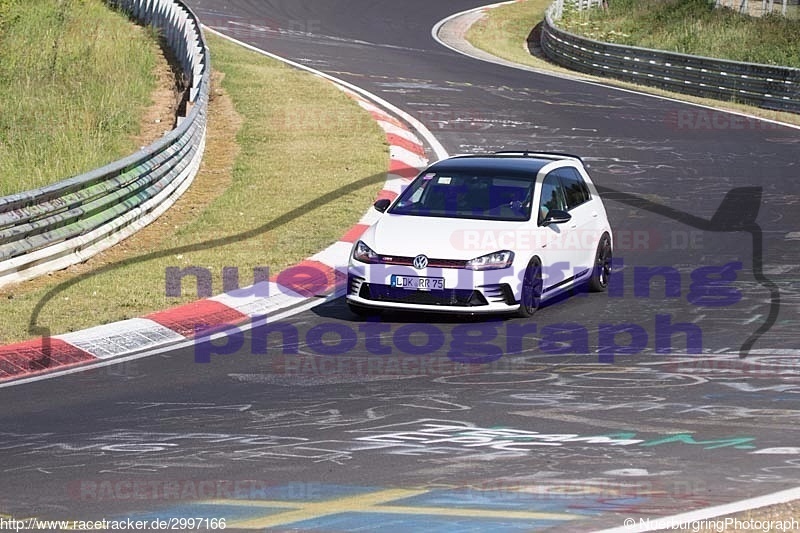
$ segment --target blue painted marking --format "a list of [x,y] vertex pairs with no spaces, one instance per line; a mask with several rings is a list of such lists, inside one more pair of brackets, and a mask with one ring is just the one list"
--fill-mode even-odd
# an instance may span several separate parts
[[[358,532],[373,532],[378,530],[382,533],[451,533],[455,531],[462,533],[484,533],[488,531],[495,533],[512,533],[529,532],[536,529],[542,529],[562,523],[564,521],[507,519],[426,515],[408,515],[373,512],[365,513],[346,512],[290,524],[292,531],[323,532],[337,531]],[[282,526],[276,530],[285,531],[287,526]]]
[[147,520],[177,518],[224,518],[228,521],[235,521],[261,518],[293,509],[288,507],[261,507],[220,504],[183,504],[156,511],[150,511],[139,514],[130,514],[123,517],[135,520]]
[[510,490],[493,490],[460,489],[456,490],[433,490],[427,493],[391,502],[391,505],[407,506],[513,510],[537,512],[553,512],[586,515],[595,515],[620,509],[627,509],[634,505],[643,503],[645,499],[640,497],[616,496],[605,494],[590,495],[550,494],[539,494]]

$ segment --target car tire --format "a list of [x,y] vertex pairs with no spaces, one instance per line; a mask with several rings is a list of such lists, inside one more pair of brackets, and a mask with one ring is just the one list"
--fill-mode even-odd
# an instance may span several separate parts
[[539,307],[541,298],[543,284],[542,277],[542,267],[540,259],[535,256],[528,264],[526,268],[522,284],[520,306],[517,313],[519,317],[527,318],[532,316]]
[[589,282],[589,287],[592,292],[603,292],[607,290],[611,274],[613,254],[610,237],[607,233],[604,233],[599,241],[595,257],[592,273]]

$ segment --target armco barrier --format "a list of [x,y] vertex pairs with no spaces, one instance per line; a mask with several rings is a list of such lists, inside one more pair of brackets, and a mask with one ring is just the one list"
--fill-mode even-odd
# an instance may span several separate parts
[[155,219],[174,203],[189,186],[197,172],[204,149],[210,76],[209,53],[196,16],[178,0],[108,0],[110,5],[121,9],[141,23],[158,29],[180,65],[188,85],[187,115],[178,121],[178,126],[158,141],[130,156],[103,167],[46,187],[0,198],[0,286],[27,279],[80,262],[120,241]]
[[800,113],[800,69],[723,60],[601,42],[575,35],[557,27],[555,21],[559,18],[564,0],[556,0],[547,11],[541,34],[541,45],[546,57],[567,68],[586,73],[605,76],[691,95],[743,102],[770,109]]

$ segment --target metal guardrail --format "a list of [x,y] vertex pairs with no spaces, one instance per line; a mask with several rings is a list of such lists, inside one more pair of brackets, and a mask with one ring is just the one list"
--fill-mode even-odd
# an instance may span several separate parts
[[575,35],[557,27],[554,22],[560,18],[564,0],[557,0],[547,9],[541,33],[541,47],[548,58],[564,67],[586,73],[614,78],[691,95],[743,102],[768,109],[800,113],[800,69],[716,59],[642,48],[625,46],[602,42]]
[[80,262],[120,241],[150,223],[172,205],[189,186],[197,172],[205,145],[206,119],[210,79],[209,53],[196,16],[179,0],[106,0],[110,5],[124,11],[141,23],[158,29],[180,65],[188,85],[187,115],[178,120],[178,126],[159,140],[130,156],[102,167],[49,186],[0,198],[0,286],[24,280]]

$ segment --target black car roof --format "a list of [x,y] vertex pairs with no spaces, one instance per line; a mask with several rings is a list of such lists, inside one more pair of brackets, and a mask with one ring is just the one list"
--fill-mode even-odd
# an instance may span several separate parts
[[565,154],[539,153],[526,152],[503,153],[480,155],[467,155],[457,156],[434,163],[428,170],[439,172],[447,171],[456,172],[494,173],[499,172],[510,174],[537,174],[543,166],[553,161],[562,160],[573,160],[577,163],[581,162],[578,157]]

